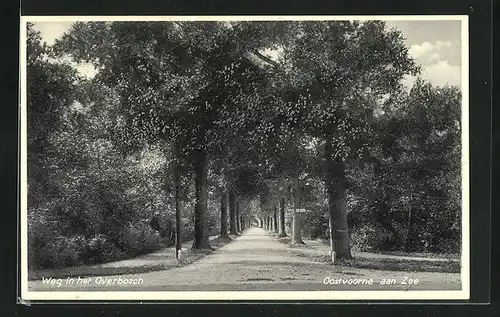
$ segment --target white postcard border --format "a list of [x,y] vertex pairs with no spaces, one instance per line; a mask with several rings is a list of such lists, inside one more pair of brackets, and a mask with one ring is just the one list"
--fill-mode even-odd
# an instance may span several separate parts
[[[101,301],[112,300],[164,300],[168,301],[187,300],[330,300],[426,300],[470,299],[470,281],[469,174],[469,57],[468,15],[411,15],[363,16],[353,15],[331,16],[260,16],[240,15],[238,16],[21,16],[20,31],[20,152],[20,254],[21,300],[32,301],[91,300]],[[26,88],[26,52],[27,22],[65,22],[88,21],[126,21],[212,21],[227,20],[250,21],[286,21],[309,20],[313,21],[332,20],[365,20],[404,21],[461,21],[461,36],[462,58],[461,71],[462,105],[462,251],[461,290],[453,291],[313,291],[176,291],[89,291],[81,292],[59,291],[28,291],[27,205],[27,158],[26,107],[27,103]]]

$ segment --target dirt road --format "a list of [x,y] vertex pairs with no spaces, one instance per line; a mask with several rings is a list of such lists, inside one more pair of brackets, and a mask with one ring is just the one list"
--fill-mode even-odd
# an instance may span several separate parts
[[[460,274],[448,273],[404,272],[359,269],[334,266],[330,264],[315,262],[306,257],[300,257],[292,254],[288,246],[280,242],[261,228],[250,228],[232,242],[193,264],[185,267],[147,273],[79,279],[76,275],[73,282],[67,283],[66,279],[61,279],[60,287],[56,281],[51,284],[40,280],[29,282],[29,291],[189,291],[212,291],[297,290],[415,290],[460,290]],[[410,280],[418,280],[417,284],[409,284]],[[384,281],[392,282],[387,285]],[[125,284],[124,279],[130,283]]]

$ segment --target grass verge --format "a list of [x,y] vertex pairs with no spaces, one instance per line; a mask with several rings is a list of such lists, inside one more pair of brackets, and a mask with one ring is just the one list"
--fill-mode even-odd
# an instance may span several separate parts
[[[28,280],[39,280],[43,278],[90,277],[88,276],[107,276],[146,273],[156,271],[167,270],[176,267],[181,267],[189,265],[201,259],[227,244],[231,242],[236,236],[230,236],[230,239],[218,237],[210,240],[211,250],[195,250],[188,248],[182,251],[182,256],[180,260],[176,260],[174,248],[168,248],[165,253],[160,256],[156,256],[154,260],[145,259],[143,265],[126,266],[128,260],[115,262],[119,264],[112,266],[108,266],[105,264],[86,266],[71,267],[59,269],[43,270],[34,270],[28,272]],[[122,262],[124,265],[118,265]]]
[[[398,259],[371,258],[358,257],[353,259],[338,259],[335,264],[336,266],[356,268],[367,269],[391,271],[418,272],[431,272],[454,273],[460,273],[461,269],[461,262],[451,260],[447,261],[434,261],[403,259],[405,258]],[[294,247],[290,247],[290,252],[294,255],[302,257],[306,257],[316,262],[319,262],[331,264],[331,256],[324,254],[323,250],[317,250],[307,245],[298,248]],[[285,244],[290,245],[291,239],[288,237],[278,239],[280,242]],[[406,254],[402,253],[403,257]]]

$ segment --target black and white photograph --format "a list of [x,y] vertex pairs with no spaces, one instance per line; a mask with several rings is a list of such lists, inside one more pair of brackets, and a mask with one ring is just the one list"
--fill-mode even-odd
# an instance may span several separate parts
[[336,300],[469,299],[469,289],[468,16],[435,15],[421,16],[324,16],[21,16],[20,87],[21,184],[20,245],[21,299],[26,300]]

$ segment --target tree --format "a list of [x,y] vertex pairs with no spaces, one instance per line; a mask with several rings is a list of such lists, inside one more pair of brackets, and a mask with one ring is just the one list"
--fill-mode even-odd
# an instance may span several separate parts
[[273,205],[273,231],[274,233],[278,233],[278,221],[277,210],[277,206],[275,202]]
[[330,217],[332,224],[332,245],[339,258],[351,257],[345,200],[346,194],[346,178],[345,163],[348,158],[358,156],[363,146],[359,144],[360,136],[369,133],[365,127],[366,120],[373,116],[373,112],[387,96],[398,91],[403,74],[416,74],[418,68],[409,56],[401,34],[395,30],[386,30],[384,22],[378,21],[357,22],[339,21],[323,22],[300,22],[294,44],[284,48],[284,53],[290,80],[290,91],[288,95],[290,122],[297,128],[301,128],[307,134],[320,139],[324,145],[325,179],[329,202]]
[[76,99],[78,82],[82,80],[70,65],[52,62],[50,58],[51,54],[50,48],[42,41],[40,33],[35,30],[32,23],[27,23],[27,40],[26,44],[27,64],[26,74],[27,78],[27,124],[27,158],[29,167],[28,172],[28,202],[38,204],[39,200],[54,192],[54,185],[50,181],[48,174],[51,169],[49,160],[51,147],[50,138],[60,129],[65,111],[72,106]]
[[180,153],[182,158],[192,162],[195,175],[197,203],[195,207],[195,237],[194,248],[210,248],[206,225],[208,157],[213,141],[219,139],[214,125],[219,114],[227,111],[228,98],[232,95],[240,95],[252,87],[247,80],[254,76],[245,55],[269,44],[269,40],[275,36],[262,31],[268,25],[258,24],[210,22],[157,22],[153,23],[125,22],[76,23],[58,44],[61,50],[69,53],[78,60],[93,62],[99,69],[99,78],[102,83],[119,91],[127,128],[134,140],[150,142],[156,140],[182,139]]
[[221,196],[221,203],[220,207],[221,213],[221,237],[224,238],[228,238],[228,215],[227,210],[228,196],[227,192],[224,192]]
[[41,267],[58,267],[114,260],[154,250],[160,247],[162,242],[168,240],[168,231],[161,227],[166,224],[153,221],[156,206],[160,206],[158,197],[170,193],[170,188],[159,190],[160,180],[163,176],[160,171],[168,157],[157,153],[153,145],[136,153],[135,157],[124,155],[119,136],[120,127],[116,115],[119,104],[114,91],[81,76],[72,64],[54,58],[52,48],[41,44],[39,35],[34,30],[32,25],[28,23],[28,105],[28,177],[29,187],[28,208],[30,265]]
[[350,224],[356,232],[353,238],[358,248],[365,250],[393,250],[427,252],[458,252],[460,245],[459,223],[460,215],[460,138],[460,91],[454,87],[435,87],[419,79],[415,83],[409,92],[405,92],[388,100],[384,108],[373,122],[373,136],[369,145],[369,155],[365,155],[359,164],[353,164],[349,166],[351,190],[351,205]]
[[285,223],[285,196],[283,195],[282,194],[280,198],[279,209],[280,207],[279,216],[279,235],[278,235],[280,238],[285,237],[287,236],[286,232]]
[[301,237],[301,232],[300,215],[297,209],[299,209],[300,205],[300,186],[298,177],[294,177],[292,185],[290,189],[293,205],[292,231],[292,237],[291,244],[294,245],[300,244],[304,244],[304,243]]
[[[455,87],[434,87],[429,83],[417,79],[410,92],[404,108],[406,123],[404,133],[398,140],[402,148],[402,152],[398,159],[400,166],[409,177],[409,193],[406,240],[405,247],[406,251],[415,251],[423,248],[428,249],[445,248],[444,241],[458,241],[460,234],[456,229],[460,228],[459,222],[460,216],[460,179],[461,163],[460,126],[461,92]],[[459,249],[458,244],[453,243],[449,249]]]
[[229,193],[230,217],[230,233],[234,235],[238,235],[237,224],[237,220],[236,203],[235,198],[234,191],[230,191]]

